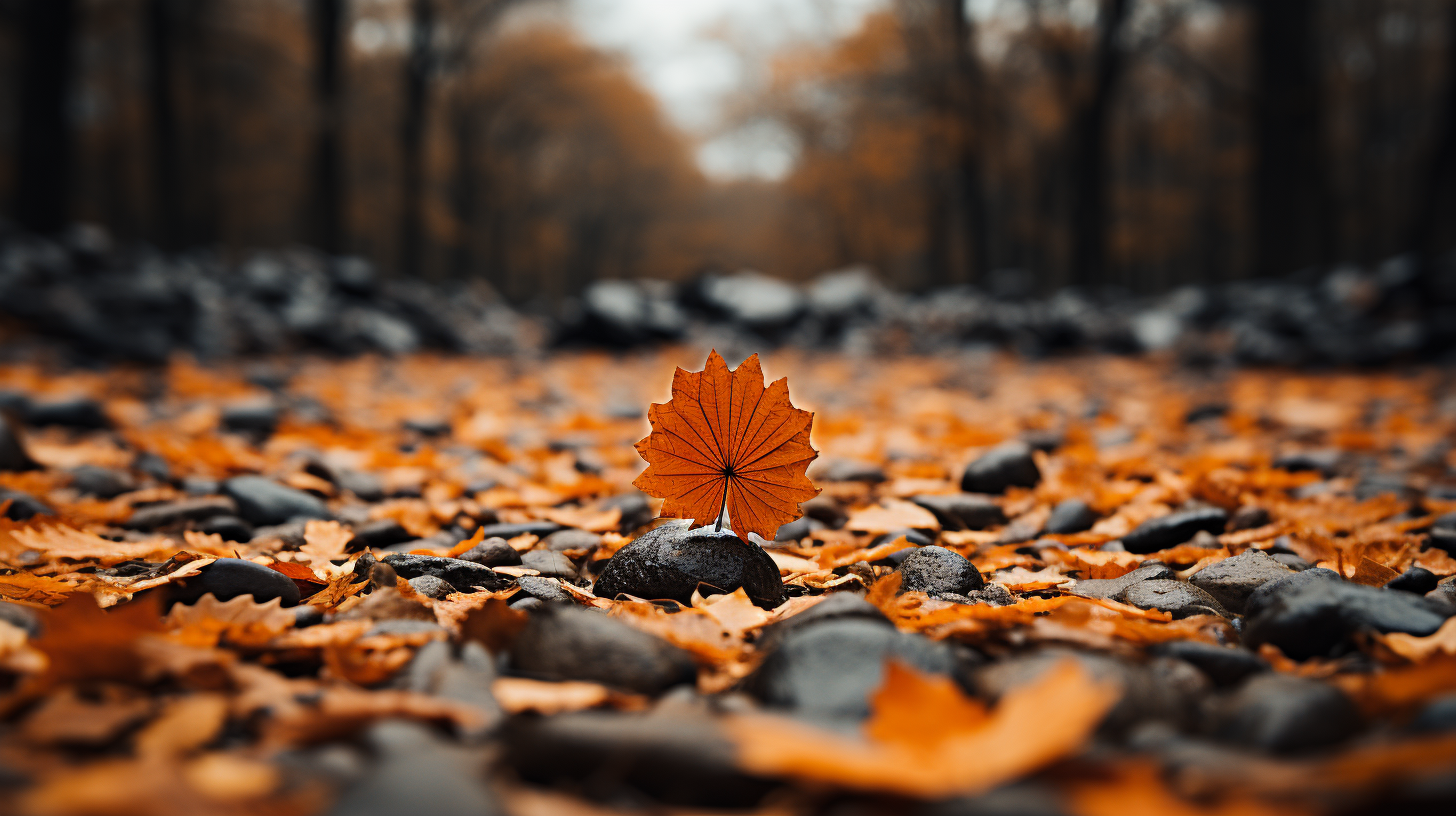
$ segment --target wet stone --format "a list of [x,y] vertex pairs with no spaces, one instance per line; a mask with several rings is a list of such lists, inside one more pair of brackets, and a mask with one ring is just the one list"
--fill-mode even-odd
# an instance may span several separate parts
[[[1309,570],[1261,587],[1246,607],[1245,642],[1252,647],[1271,642],[1292,658],[1300,660],[1336,654],[1351,647],[1350,638],[1359,630],[1370,629],[1383,633],[1400,632],[1420,636],[1432,635],[1444,622],[1447,615],[1422,597],[1401,591],[1366,586],[1333,578],[1317,577],[1322,570]],[[1270,594],[1266,599],[1258,595],[1267,589]]]
[[1296,554],[1286,553],[1277,553],[1272,556],[1274,560],[1294,571],[1302,571],[1310,569],[1314,566]]
[[220,536],[224,541],[241,542],[249,542],[254,534],[254,527],[241,519],[231,515],[220,515],[208,518],[198,523],[196,529],[205,534]]
[[1147,580],[1170,579],[1175,578],[1175,572],[1165,564],[1153,561],[1144,563],[1137,568],[1119,577],[1110,579],[1080,579],[1070,591],[1074,594],[1085,597],[1102,599],[1121,600],[1126,590],[1138,582]]
[[983,530],[1006,522],[1006,517],[1001,507],[987,496],[969,493],[954,494],[925,494],[913,496],[910,500],[931,512],[946,530]]
[[563,589],[559,580],[537,576],[521,576],[516,581],[524,593],[543,602],[552,603],[574,603],[573,596]]
[[456,590],[452,585],[440,578],[428,574],[417,576],[408,580],[410,587],[417,593],[428,598],[440,600],[447,597]]
[[297,585],[285,575],[260,564],[236,558],[222,558],[202,567],[198,574],[167,585],[170,601],[186,604],[194,603],[204,595],[211,594],[219,601],[226,601],[249,594],[257,603],[265,603],[274,599],[281,599],[283,607],[291,607],[298,604],[300,595]]
[[71,487],[84,495],[89,495],[104,499],[110,499],[136,489],[136,480],[126,471],[92,465],[82,465],[71,469]]
[[1155,579],[1137,582],[1128,587],[1122,594],[1123,601],[1143,609],[1155,608],[1171,613],[1174,619],[1207,614],[1229,617],[1229,613],[1215,598],[1196,586],[1173,579]]
[[458,556],[460,559],[489,567],[504,566],[516,566],[522,563],[521,555],[502,538],[486,538],[481,542]]
[[509,664],[513,672],[543,680],[578,680],[594,682],[628,691],[656,696],[672,686],[696,682],[696,665],[687,653],[666,641],[599,613],[576,607],[552,604],[533,611],[526,625],[510,647]]
[[15,521],[26,521],[38,515],[53,515],[51,508],[47,505],[29,494],[18,491],[0,488],[0,505],[4,505],[8,502],[5,512],[5,517]]
[[222,515],[234,515],[237,511],[237,505],[232,499],[222,496],[206,496],[138,507],[124,526],[130,529],[145,530],[161,529],[186,521],[200,520]]
[[1199,508],[1172,513],[1146,522],[1121,538],[1122,542],[1128,552],[1146,554],[1182,544],[1192,539],[1197,532],[1221,533],[1224,529],[1227,521],[1227,512],[1217,508]]
[[223,409],[220,419],[221,427],[227,432],[254,434],[266,437],[273,433],[281,418],[281,410],[275,403],[265,400],[251,400],[232,404]]
[[599,534],[579,529],[567,528],[551,534],[545,538],[542,542],[547,550],[557,552],[586,550],[593,551],[601,545],[603,539]]
[[521,611],[530,611],[539,609],[546,604],[541,599],[523,593],[511,599],[509,603],[509,608]]
[[570,559],[561,553],[543,550],[532,550],[521,554],[521,566],[535,570],[543,577],[565,580],[574,580],[577,576],[577,569]]
[[787,709],[811,718],[838,719],[861,719],[869,714],[868,697],[881,685],[885,660],[896,660],[919,671],[945,675],[955,671],[956,659],[948,645],[899,631],[886,621],[861,617],[838,617],[806,623],[782,636],[745,685],[745,690],[769,707]]
[[1424,568],[1413,565],[1402,574],[1388,582],[1384,585],[1386,589],[1395,590],[1423,595],[1435,590],[1439,582],[1439,578],[1432,572]]
[[1182,660],[1200,669],[1218,686],[1231,686],[1239,683],[1249,676],[1270,670],[1269,664],[1255,653],[1243,648],[1222,646],[1199,641],[1184,640],[1156,644],[1148,649],[1149,653]]
[[1289,576],[1293,571],[1264,552],[1252,549],[1202,568],[1188,579],[1190,583],[1211,595],[1230,611],[1242,614],[1248,597],[1259,587],[1268,582]]
[[475,592],[477,587],[492,590],[504,588],[506,581],[488,567],[461,559],[438,556],[417,555],[405,553],[395,553],[382,558],[382,563],[387,564],[401,577],[409,579],[424,575],[430,575],[442,579],[462,592]]
[[1032,448],[1023,441],[1017,440],[1000,444],[978,458],[967,466],[962,476],[961,490],[968,493],[1002,494],[1010,487],[1034,487],[1039,483],[1041,476],[1032,455]]
[[1044,526],[1044,532],[1050,534],[1071,534],[1085,531],[1091,528],[1097,521],[1097,515],[1085,501],[1073,498],[1062,501],[1054,507]]
[[223,491],[237,503],[238,515],[255,525],[274,525],[297,519],[320,519],[329,517],[328,510],[321,500],[308,493],[278,483],[260,476],[240,476],[229,479],[223,483]]
[[931,545],[915,549],[898,567],[902,577],[900,592],[924,592],[932,596],[943,594],[965,595],[983,587],[985,582],[974,564],[958,553],[939,546]]
[[368,522],[355,528],[351,546],[364,549],[382,548],[407,541],[413,538],[409,533],[396,519],[381,519],[374,521]]
[[1253,677],[1234,693],[1220,713],[1216,734],[1221,740],[1273,754],[1297,754],[1328,747],[1353,735],[1360,728],[1360,717],[1353,702],[1337,687],[1317,681],[1276,673],[1266,673]]
[[618,551],[608,562],[594,588],[597,597],[611,598],[624,594],[651,600],[670,599],[689,605],[694,591],[702,584],[728,594],[741,587],[756,605],[770,609],[782,603],[784,591],[777,566],[761,548],[743,542],[728,530],[716,532],[709,526],[689,531],[686,522],[675,522],[653,529]]

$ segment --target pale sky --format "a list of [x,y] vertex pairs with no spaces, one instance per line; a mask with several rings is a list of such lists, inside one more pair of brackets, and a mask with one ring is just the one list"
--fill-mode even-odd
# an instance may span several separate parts
[[601,48],[624,55],[644,85],[658,96],[669,119],[702,142],[697,158],[705,171],[716,177],[780,178],[793,164],[793,145],[786,135],[767,123],[725,133],[721,127],[724,105],[734,93],[761,81],[768,56],[795,43],[824,44],[855,29],[867,12],[885,6],[888,0],[570,0],[571,18],[586,39]]

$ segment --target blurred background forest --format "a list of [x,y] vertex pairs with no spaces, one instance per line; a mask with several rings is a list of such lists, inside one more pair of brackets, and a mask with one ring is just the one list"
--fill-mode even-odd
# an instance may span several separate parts
[[[0,3],[0,187],[5,217],[34,233],[55,233],[78,221],[102,225],[120,244],[144,243],[168,252],[215,247],[226,257],[301,244],[370,260],[385,277],[485,281],[514,303],[560,299],[601,278],[685,279],[707,268],[750,268],[797,281],[847,264],[868,264],[889,284],[911,292],[964,283],[1045,293],[1069,284],[1158,292],[1185,283],[1217,283],[1345,263],[1372,264],[1403,252],[1425,262],[1456,244],[1456,2],[1441,0],[903,0],[872,2],[836,35],[759,52],[729,29],[718,38],[752,69],[700,133],[676,126],[626,58],[582,36],[573,2],[523,0],[8,0]],[[785,159],[768,173],[712,173],[701,160],[704,141],[736,136],[770,142]],[[829,14],[834,1],[805,2]]]

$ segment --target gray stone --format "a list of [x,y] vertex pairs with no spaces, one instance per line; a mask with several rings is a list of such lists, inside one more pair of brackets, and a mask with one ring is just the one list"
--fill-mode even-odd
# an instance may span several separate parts
[[513,566],[522,564],[521,556],[504,538],[486,538],[480,543],[460,555],[460,559],[490,567],[503,566]]
[[369,771],[346,788],[327,816],[403,816],[407,814],[428,813],[432,816],[493,816],[504,812],[484,777],[485,757],[475,752],[454,747],[423,725],[405,720],[386,720],[370,727],[366,740],[377,758]]
[[689,530],[686,522],[675,522],[653,529],[618,551],[608,562],[594,588],[597,597],[613,598],[620,594],[649,599],[669,599],[688,604],[699,583],[728,594],[741,586],[757,606],[771,609],[783,602],[783,586],[777,566],[760,547],[745,543],[729,531],[714,532],[710,526]]
[[910,500],[931,512],[946,530],[982,530],[1007,522],[1003,509],[986,495],[967,493],[954,494],[925,494],[913,496]]
[[1121,538],[1123,544],[1128,552],[1144,554],[1151,553],[1187,542],[1200,530],[1218,534],[1224,530],[1227,520],[1226,512],[1218,508],[1197,508],[1173,513],[1149,520]]
[[509,663],[513,672],[545,680],[584,680],[642,694],[658,695],[672,686],[696,682],[696,667],[688,653],[667,642],[600,613],[572,606],[552,604],[533,611],[526,625],[509,649]]
[[1384,585],[1386,589],[1402,591],[1420,595],[1424,595],[1436,589],[1440,579],[1435,574],[1424,568],[1413,565],[1404,572]]
[[260,564],[238,558],[221,558],[205,566],[195,575],[174,581],[166,586],[170,601],[187,604],[194,603],[204,595],[211,594],[219,601],[226,601],[245,595],[251,595],[256,603],[265,603],[276,598],[286,607],[296,606],[300,599],[300,593],[294,581],[283,574]]
[[542,541],[546,549],[554,552],[575,551],[583,550],[592,552],[602,544],[602,537],[595,533],[579,529],[569,528],[552,533]]
[[521,566],[536,570],[543,577],[573,580],[577,577],[577,569],[570,559],[561,553],[544,550],[532,550],[521,554]]
[[110,499],[136,489],[137,485],[134,477],[126,471],[92,465],[82,465],[71,469],[71,486],[83,495],[92,495],[104,499]]
[[1227,530],[1232,531],[1259,528],[1271,523],[1271,516],[1265,508],[1252,505],[1240,506],[1229,520]]
[[1156,644],[1148,648],[1149,653],[1182,660],[1200,669],[1217,685],[1226,687],[1238,684],[1251,675],[1270,670],[1269,664],[1255,653],[1243,648],[1222,646],[1200,641],[1182,640]]
[[473,592],[480,588],[494,591],[506,587],[506,580],[487,567],[471,562],[449,557],[395,553],[382,558],[382,563],[389,565],[400,577],[410,579],[423,575],[431,575],[441,579],[462,592]]
[[140,507],[136,508],[124,526],[130,529],[145,530],[161,529],[187,521],[196,521],[220,515],[235,515],[238,507],[233,500],[224,496],[206,496],[197,498],[185,499]]
[[902,577],[900,592],[918,591],[934,596],[946,593],[963,595],[980,589],[985,583],[977,568],[966,558],[955,552],[939,546],[931,545],[915,549],[898,567]]
[[351,547],[363,549],[383,548],[412,540],[413,536],[395,519],[379,519],[355,527]]
[[297,519],[320,519],[329,517],[327,508],[320,499],[310,494],[278,483],[260,476],[240,476],[229,479],[223,483],[222,490],[237,503],[238,515],[255,525],[274,525]]
[[1160,562],[1150,561],[1119,577],[1110,579],[1079,579],[1070,592],[1083,597],[1116,600],[1122,601],[1125,591],[1131,586],[1139,581],[1175,578],[1175,572],[1168,566]]
[[1209,565],[1195,573],[1189,579],[1190,583],[1211,595],[1228,610],[1241,614],[1248,598],[1257,588],[1267,582],[1287,577],[1295,572],[1262,551],[1250,549],[1240,554]]
[[1091,528],[1097,521],[1097,515],[1087,503],[1079,499],[1071,498],[1058,503],[1053,509],[1044,526],[1044,532],[1050,534],[1071,534],[1085,531]]
[[853,482],[876,483],[883,482],[887,478],[882,468],[877,464],[859,460],[839,458],[825,458],[813,463],[809,470],[809,477],[817,481],[834,482]]
[[1297,754],[1328,747],[1353,735],[1362,723],[1354,703],[1337,687],[1317,681],[1276,673],[1266,673],[1255,676],[1242,686],[1223,706],[1215,732],[1221,740],[1276,754]]
[[536,576],[522,576],[516,580],[523,592],[546,603],[574,603],[574,597],[562,588],[560,580]]
[[43,502],[24,492],[0,488],[0,505],[8,505],[5,511],[5,517],[17,521],[26,521],[38,515],[53,515],[51,508]]
[[1123,592],[1122,598],[1125,602],[1143,609],[1154,608],[1169,612],[1176,619],[1197,615],[1208,614],[1228,617],[1229,613],[1211,595],[1195,586],[1177,580],[1165,579],[1154,579],[1134,583]]
[[419,594],[426,597],[439,600],[444,599],[456,591],[454,587],[442,579],[432,575],[425,574],[417,576],[408,580],[410,587]]
[[1320,571],[1309,570],[1261,587],[1259,593],[1270,587],[1271,598],[1247,605],[1243,640],[1253,648],[1271,642],[1290,657],[1299,660],[1335,654],[1351,646],[1350,638],[1358,631],[1369,629],[1384,633],[1399,632],[1425,637],[1439,629],[1447,617],[1445,611],[1420,596],[1404,592],[1366,586],[1334,578],[1297,580]]
[[968,465],[962,475],[961,488],[964,493],[1002,494],[1010,487],[1034,487],[1039,483],[1041,475],[1032,455],[1032,448],[1023,441],[1015,440],[997,445]]

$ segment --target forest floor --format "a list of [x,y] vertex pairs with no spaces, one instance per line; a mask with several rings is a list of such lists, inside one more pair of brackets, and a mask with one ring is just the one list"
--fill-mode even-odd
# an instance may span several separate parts
[[[1031,363],[999,354],[891,358],[775,351],[762,359],[770,381],[786,375],[794,405],[814,412],[812,481],[823,492],[766,549],[782,584],[669,600],[592,592],[614,555],[652,529],[685,536],[633,488],[649,403],[667,402],[674,368],[701,369],[704,349],[614,356],[317,358],[61,371],[12,363],[0,372],[0,814],[593,814],[620,810],[968,814],[1346,813],[1450,805],[1456,798],[1456,384],[1451,369],[1309,374],[1267,370],[1200,371],[1103,355]],[[674,564],[645,563],[667,586]]]

